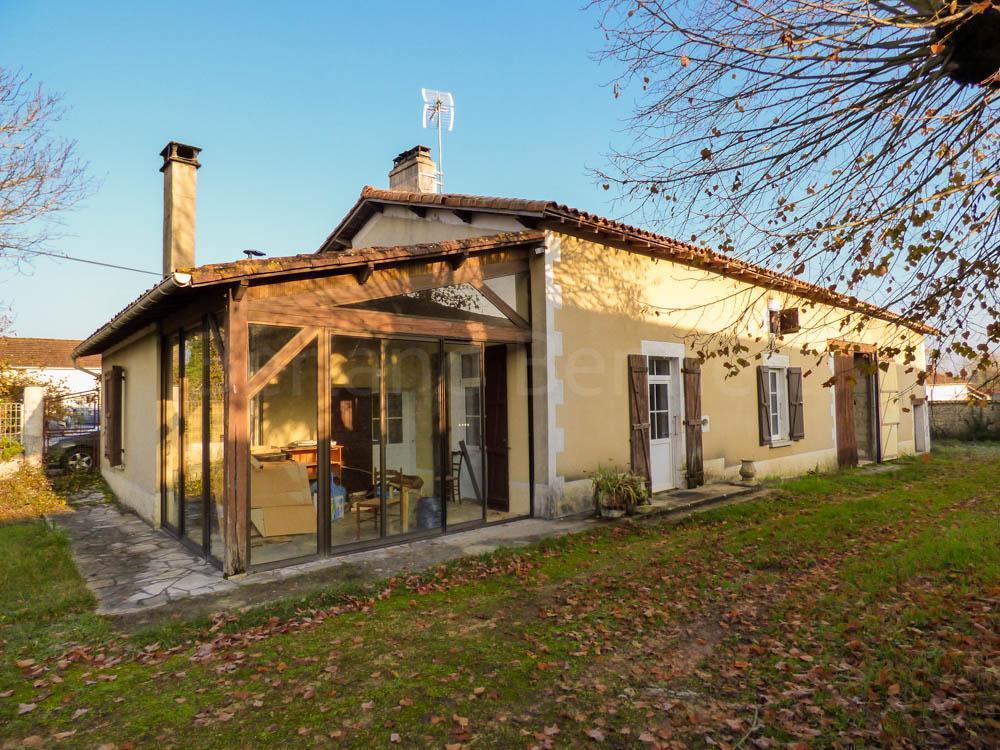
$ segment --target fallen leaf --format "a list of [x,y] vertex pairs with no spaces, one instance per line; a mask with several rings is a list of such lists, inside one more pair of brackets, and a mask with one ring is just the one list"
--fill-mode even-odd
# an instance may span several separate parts
[[36,708],[36,704],[32,703],[20,703],[18,710],[18,715],[22,715],[28,713],[32,711]]

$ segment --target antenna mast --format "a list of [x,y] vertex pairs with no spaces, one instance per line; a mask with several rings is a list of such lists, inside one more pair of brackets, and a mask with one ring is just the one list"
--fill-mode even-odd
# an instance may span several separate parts
[[421,94],[424,104],[422,110],[422,127],[427,128],[429,124],[437,128],[438,141],[437,164],[438,162],[437,180],[439,193],[443,193],[443,132],[446,128],[449,133],[453,130],[455,113],[454,96],[449,92],[421,88]]

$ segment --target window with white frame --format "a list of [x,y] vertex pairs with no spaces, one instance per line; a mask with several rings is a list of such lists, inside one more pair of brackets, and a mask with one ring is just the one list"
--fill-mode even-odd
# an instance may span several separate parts
[[778,447],[804,438],[805,432],[803,386],[803,374],[801,368],[791,366],[786,355],[772,355],[765,360],[765,364],[758,368],[758,407],[760,438],[760,444]]
[[769,368],[767,372],[768,378],[768,411],[771,440],[788,440],[788,417],[787,368]]
[[[404,421],[403,406],[403,395],[401,391],[389,391],[386,395],[386,420],[387,444],[403,444],[403,425]],[[372,397],[372,427],[373,443],[378,443],[380,434],[378,392],[373,392]]]
[[665,357],[651,356],[647,358],[650,420],[650,440],[662,440],[670,437],[670,400],[669,396],[670,386],[670,359]]

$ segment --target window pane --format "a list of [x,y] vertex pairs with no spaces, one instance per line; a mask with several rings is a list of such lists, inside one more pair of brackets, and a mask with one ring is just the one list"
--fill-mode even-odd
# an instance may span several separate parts
[[468,320],[495,323],[509,322],[508,318],[491,302],[473,286],[464,283],[390,297],[349,304],[344,307],[382,311],[397,314],[455,320]]
[[387,443],[392,444],[402,444],[404,441],[403,433],[404,421],[402,417],[398,418],[392,418],[387,420]]
[[179,464],[180,422],[181,404],[179,360],[180,356],[179,336],[173,335],[166,344],[166,360],[164,364],[164,418],[165,430],[163,446],[164,496],[165,523],[179,531],[180,507]]
[[377,538],[379,534],[380,501],[375,483],[380,465],[379,420],[379,389],[380,343],[374,340],[334,336],[331,340],[331,515],[331,543],[334,547]]
[[[222,532],[224,513],[224,453],[225,423],[225,373],[218,343],[214,335],[210,339],[210,346],[208,396],[209,420],[210,424],[209,447],[210,507],[209,511],[210,529],[210,553],[219,559],[223,558],[224,548]],[[220,338],[224,337],[224,328],[222,324],[218,326]]]
[[205,357],[205,341],[201,328],[184,332],[184,358],[182,391],[183,405],[183,469],[184,535],[201,548],[203,544],[204,512],[203,489],[203,403],[205,395],[204,371]]
[[656,383],[650,385],[650,399],[652,411],[666,411],[669,407],[669,384],[665,383]]
[[669,415],[665,412],[658,412],[655,416],[654,422],[656,426],[657,439],[661,439],[668,438],[670,435],[669,422]]
[[668,376],[670,373],[670,360],[665,357],[648,357],[648,374],[652,376]]
[[293,338],[301,329],[297,327],[250,324],[249,329],[249,369],[250,375],[254,374],[271,359],[271,357]]
[[[313,340],[251,400],[250,522],[251,563],[260,564],[314,554],[317,550],[317,513],[315,489],[317,466],[317,342]],[[262,354],[251,349],[251,361]]]
[[437,429],[438,401],[437,374],[439,365],[438,344],[400,340],[386,342],[384,371],[385,385],[388,394],[399,393],[401,416],[389,421],[388,430],[392,439],[385,446],[384,497],[385,526],[382,537],[437,528],[441,526],[442,495],[439,488],[440,466],[440,446]]
[[461,355],[461,377],[464,379],[477,379],[479,376],[479,360],[480,358],[478,350]]
[[484,459],[481,434],[481,389],[480,364],[481,348],[473,344],[447,344],[445,348],[448,363],[447,374],[447,389],[449,424],[448,446],[450,461],[447,486],[448,520],[449,526],[483,519],[485,506]]

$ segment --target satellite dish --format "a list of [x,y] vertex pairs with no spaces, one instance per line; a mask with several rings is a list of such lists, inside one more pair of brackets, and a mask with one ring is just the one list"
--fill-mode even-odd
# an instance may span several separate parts
[[421,88],[421,95],[424,103],[422,110],[422,128],[435,127],[438,132],[438,151],[437,155],[438,165],[437,179],[439,192],[443,192],[443,144],[442,133],[446,130],[450,133],[454,128],[455,110],[454,97],[450,92]]

